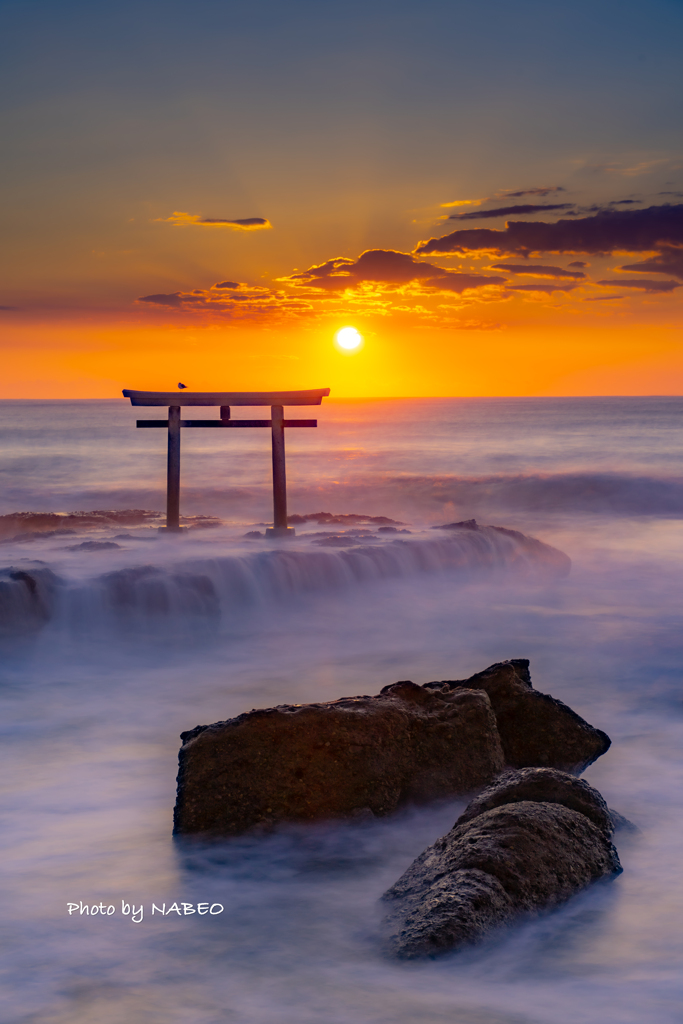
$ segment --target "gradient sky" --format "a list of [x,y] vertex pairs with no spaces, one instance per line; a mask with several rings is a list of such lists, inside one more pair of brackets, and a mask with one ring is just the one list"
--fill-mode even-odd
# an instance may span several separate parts
[[[335,396],[397,395],[670,394],[683,391],[683,61],[682,0],[571,3],[434,0],[290,0],[92,3],[69,0],[6,0],[0,3],[3,263],[0,296],[3,360],[0,397],[115,397],[123,387],[168,389],[180,379],[196,390],[330,386]],[[356,354],[341,354],[332,343],[335,330],[355,325],[366,341]]]

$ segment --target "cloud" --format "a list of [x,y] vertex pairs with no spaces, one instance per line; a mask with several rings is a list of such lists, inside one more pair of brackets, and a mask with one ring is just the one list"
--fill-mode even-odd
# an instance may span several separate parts
[[530,284],[524,285],[509,286],[507,291],[537,292],[549,294],[556,291],[568,292],[573,290],[578,286],[574,284],[554,284],[550,285],[542,284]]
[[622,266],[617,269],[621,271],[644,273],[659,273],[668,274],[683,280],[683,246],[662,246],[660,252],[652,258],[638,263]]
[[477,219],[490,219],[503,216],[528,214],[541,211],[564,210],[569,209],[574,205],[570,203],[563,204],[537,205],[519,205],[486,210],[479,210],[461,214],[453,214],[447,219],[461,221]]
[[175,211],[169,218],[156,218],[157,222],[171,223],[175,226],[181,226],[220,227],[245,231],[272,228],[270,223],[266,218],[255,217],[236,219],[201,217],[201,215],[179,211]]
[[441,238],[433,238],[418,245],[416,254],[448,253],[465,254],[480,250],[502,255],[525,255],[536,252],[607,254],[617,251],[636,252],[656,250],[667,244],[683,244],[683,204],[664,204],[637,211],[625,210],[603,210],[593,216],[572,220],[562,219],[554,223],[521,221],[512,221],[502,230],[480,228],[457,230]]
[[490,331],[499,331],[505,329],[506,325],[499,323],[488,321],[483,321],[472,319],[464,321],[458,321],[454,326],[459,330]]
[[601,280],[597,282],[599,285],[616,287],[621,288],[630,288],[641,289],[650,292],[669,292],[683,285],[673,281],[665,281],[643,280],[635,281],[613,280]]
[[542,197],[554,193],[563,192],[567,190],[560,186],[547,186],[528,189],[516,190],[499,190],[496,194],[497,198],[520,198],[525,196],[534,195]]
[[608,165],[599,165],[596,169],[601,170],[607,173],[627,177],[641,176],[655,167],[660,166],[670,161],[666,158],[644,161],[630,167],[619,166],[614,164]]
[[339,292],[369,284],[388,286],[393,289],[417,284],[424,288],[461,293],[469,289],[504,284],[506,278],[446,271],[431,264],[416,260],[413,256],[392,250],[367,250],[356,260],[343,257],[329,260],[324,263],[281,280],[300,286],[305,285],[330,292]]
[[309,315],[314,307],[297,297],[292,297],[279,290],[274,290],[264,286],[252,286],[243,283],[222,282],[209,289],[199,289],[162,294],[154,294],[140,297],[137,301],[159,306],[172,308],[185,313],[210,313],[227,319],[260,321],[267,320],[285,320]]
[[144,302],[156,305],[160,305],[177,308],[182,307],[183,303],[180,292],[155,294],[139,297],[136,301]]
[[410,300],[449,295],[446,310],[451,314],[455,305],[463,306],[473,302],[470,295],[455,302],[455,297],[476,290],[499,288],[506,283],[506,277],[444,270],[407,254],[391,250],[367,250],[356,259],[340,257],[281,279],[282,288],[246,284],[230,280],[218,281],[209,288],[149,294],[138,298],[137,302],[169,311],[260,323],[336,316],[353,308],[357,311],[382,316],[400,314],[423,320],[444,320],[443,313]]
[[227,226],[240,229],[247,230],[259,228],[269,228],[273,226],[264,218],[252,217],[254,218],[248,218],[232,220],[221,218],[203,218],[196,222],[202,225],[210,225]]
[[583,301],[590,302],[599,302],[612,301],[625,298],[625,296],[619,295],[613,295],[611,296],[587,297]]
[[628,199],[624,199],[616,201],[612,201],[608,204],[611,206],[620,205],[624,205],[639,204],[643,201],[640,200]]
[[483,199],[473,200],[458,200],[450,202],[440,204],[441,208],[449,208],[461,206],[472,205],[477,206],[488,200],[484,198]]
[[581,272],[575,272],[558,267],[537,265],[528,263],[530,264],[494,264],[493,269],[505,270],[516,274],[532,276],[561,278],[578,279],[585,279],[586,275]]
[[584,261],[574,261],[569,263],[569,267],[584,268],[590,265],[590,264]]

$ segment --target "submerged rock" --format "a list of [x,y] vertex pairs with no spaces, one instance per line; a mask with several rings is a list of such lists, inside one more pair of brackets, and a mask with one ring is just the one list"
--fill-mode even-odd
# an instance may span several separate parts
[[605,733],[589,724],[560,700],[539,692],[533,688],[529,672],[529,661],[525,659],[515,659],[495,664],[465,680],[451,680],[427,683],[424,687],[433,692],[449,693],[459,688],[482,689],[489,695],[495,715],[507,766],[514,768],[533,766],[553,767],[577,775],[609,749],[611,741]]
[[[382,898],[391,905],[386,921],[389,951],[400,959],[432,956],[477,942],[494,929],[512,920],[518,915],[552,909],[600,878],[609,878],[622,871],[617,852],[608,838],[613,824],[603,816],[606,806],[598,792],[568,775],[541,769],[508,774],[469,805],[452,830],[422,853]],[[535,788],[545,796],[535,800],[523,798]]]
[[286,705],[249,712],[231,720],[197,728],[182,734],[174,831],[178,834],[236,835],[256,826],[266,826],[279,821],[302,821],[370,814],[386,816],[402,804],[463,795],[487,785],[503,769],[503,755],[489,698],[484,691],[460,689],[453,693],[433,693],[409,681],[386,686],[378,696],[359,696],[320,704]]

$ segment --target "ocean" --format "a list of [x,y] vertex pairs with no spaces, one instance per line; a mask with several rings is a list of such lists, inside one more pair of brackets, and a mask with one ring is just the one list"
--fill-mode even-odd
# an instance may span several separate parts
[[[269,431],[185,430],[182,441],[181,513],[190,529],[178,537],[159,534],[165,487],[165,431],[135,430],[136,411],[123,401],[7,401],[0,403],[0,514],[45,513],[42,519],[0,519],[0,695],[2,714],[4,1021],[14,1024],[611,1024],[672,1024],[681,1020],[683,972],[681,617],[683,586],[683,398],[613,398],[324,400],[316,428],[287,432],[288,498],[297,538],[274,542],[262,536],[272,514]],[[391,818],[282,827],[271,834],[210,844],[178,842],[171,837],[179,732],[260,707],[377,693],[388,682],[462,678],[507,658],[529,658],[535,688],[559,698],[612,737],[612,748],[583,775],[640,831],[616,834],[624,872],[611,884],[595,886],[554,912],[521,922],[476,948],[427,962],[394,963],[381,952],[379,897],[425,847],[452,826],[464,802],[405,808]],[[571,570],[508,532],[440,526],[471,520],[536,538],[570,556]],[[21,572],[40,582],[40,604],[28,602]]]

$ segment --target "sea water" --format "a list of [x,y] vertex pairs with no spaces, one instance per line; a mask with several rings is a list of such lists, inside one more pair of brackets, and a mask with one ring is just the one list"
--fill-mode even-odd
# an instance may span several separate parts
[[[2,1021],[48,1024],[575,1024],[681,1021],[683,887],[680,864],[683,787],[680,612],[683,587],[683,400],[674,398],[337,401],[321,406],[318,429],[287,431],[289,510],[300,515],[322,511],[392,519],[397,533],[379,530],[379,522],[298,525],[294,541],[272,542],[261,535],[271,511],[268,430],[183,432],[181,510],[190,526],[214,515],[222,524],[170,537],[157,533],[157,520],[25,533],[0,542],[0,567],[53,573],[56,581],[45,616],[4,631],[1,656],[5,1006]],[[464,677],[498,660],[528,657],[535,687],[560,698],[612,737],[612,748],[584,776],[641,831],[616,835],[624,872],[612,884],[595,886],[553,913],[519,923],[478,948],[423,963],[395,964],[381,953],[379,897],[427,845],[450,828],[463,805],[457,801],[403,811],[384,820],[283,827],[270,835],[208,845],[178,843],[171,836],[179,732],[259,707],[376,693],[389,682]],[[121,402],[15,402],[0,403],[0,513],[164,509],[165,432],[135,429],[136,410]],[[536,537],[571,556],[570,575],[530,553],[508,534],[432,528],[469,518]]]

